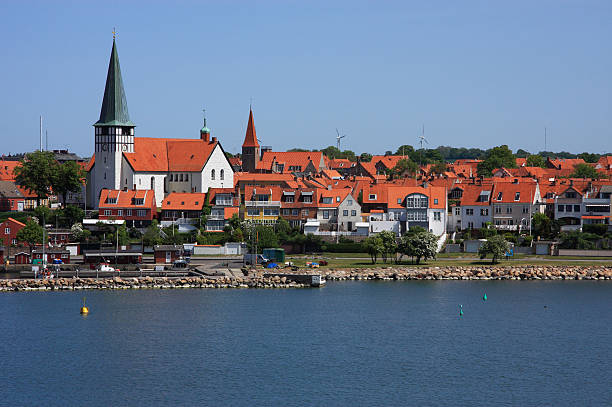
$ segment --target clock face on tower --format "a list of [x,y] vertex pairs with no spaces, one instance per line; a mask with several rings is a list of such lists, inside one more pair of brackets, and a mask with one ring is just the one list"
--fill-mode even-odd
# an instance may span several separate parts
[[128,146],[126,145],[128,144],[122,144],[122,151],[127,151]]

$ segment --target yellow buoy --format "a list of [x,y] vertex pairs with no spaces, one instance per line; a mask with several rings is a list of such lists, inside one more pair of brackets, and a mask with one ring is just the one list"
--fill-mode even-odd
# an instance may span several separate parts
[[85,315],[87,315],[89,312],[89,310],[87,306],[85,306],[85,298],[87,297],[83,297],[83,304],[81,308],[80,309],[80,314]]

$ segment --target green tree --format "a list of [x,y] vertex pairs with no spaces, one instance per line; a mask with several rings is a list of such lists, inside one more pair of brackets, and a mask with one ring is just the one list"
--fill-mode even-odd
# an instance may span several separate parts
[[34,210],[34,214],[38,220],[38,222],[42,227],[46,223],[50,222],[52,217],[51,214],[51,209],[46,206],[42,206],[38,205]]
[[69,205],[64,208],[63,214],[64,222],[67,226],[71,226],[78,222],[82,222],[84,215],[84,210],[74,205]]
[[210,204],[210,194],[208,191],[205,195],[205,200],[202,209],[200,217],[201,226],[203,230],[205,230],[208,219],[211,213],[212,208]]
[[66,205],[66,198],[68,193],[71,192],[75,193],[81,191],[83,186],[82,182],[85,177],[85,173],[81,167],[74,161],[68,161],[63,164],[57,166],[53,180],[52,187],[54,192],[61,195],[63,199],[63,204]]
[[420,264],[421,260],[435,259],[437,252],[437,245],[438,239],[436,235],[423,229],[408,233],[402,237],[400,245],[403,254],[416,259],[416,264]]
[[145,246],[151,246],[161,244],[162,240],[157,220],[153,220],[150,226],[148,226],[143,235],[142,239]]
[[241,221],[238,215],[236,213],[232,215],[232,216],[228,221],[228,223],[232,229],[233,230],[235,230],[241,228]]
[[492,254],[492,263],[496,263],[505,253],[509,251],[510,245],[508,241],[506,241],[504,237],[500,235],[495,236],[491,237],[480,247],[478,252],[481,259],[484,259],[488,254]]
[[429,175],[434,175],[438,174],[439,175],[444,174],[447,170],[447,168],[446,163],[442,162],[437,162],[430,167],[429,171]]
[[381,253],[380,253],[384,263],[387,263],[387,258],[392,258],[395,254],[398,247],[396,239],[396,235],[391,231],[383,231],[377,234],[381,241],[383,249]]
[[531,167],[537,167],[546,168],[546,160],[540,155],[529,155],[526,160],[526,166]]
[[412,145],[403,145],[399,147],[395,153],[396,156],[410,156],[415,151]]
[[274,227],[276,233],[279,241],[280,243],[284,243],[287,242],[291,234],[292,230],[291,226],[287,220],[283,218],[279,218]]
[[[43,243],[43,228],[39,224],[32,220],[27,220],[25,227],[18,231],[15,239],[19,242],[24,242],[28,243],[31,247],[35,245]],[[47,238],[47,236],[44,237]]]
[[552,237],[552,222],[550,218],[544,214],[537,212],[532,217],[532,229],[533,235],[542,238],[547,238]]
[[247,230],[248,234],[246,242],[250,252],[253,252],[255,244],[258,252],[265,248],[275,248],[279,246],[278,238],[275,232],[273,227],[265,225],[251,224]]
[[89,239],[91,235],[91,231],[88,230],[83,228],[82,224],[77,222],[72,225],[71,229],[71,233],[76,240],[80,242],[85,241]]
[[371,162],[373,155],[368,153],[363,152],[365,153],[360,154],[359,159],[360,161],[367,162]]
[[580,163],[575,166],[573,171],[570,175],[570,178],[584,178],[599,179],[601,176],[594,167],[588,164],[584,163]]
[[15,181],[17,184],[33,192],[37,195],[37,202],[39,207],[41,198],[47,198],[51,193],[51,189],[57,179],[58,169],[58,164],[52,152],[42,151],[36,151],[26,155],[21,161],[21,165],[14,168]]
[[516,168],[516,159],[512,152],[506,144],[501,146],[495,147],[487,151],[485,159],[479,163],[477,169],[478,175],[487,177],[491,176],[493,170],[501,167],[508,168]]
[[129,242],[129,237],[127,228],[125,224],[120,224],[117,228],[116,232],[117,234],[116,238],[118,242],[119,245],[123,246],[128,244]]
[[372,265],[376,263],[378,256],[382,254],[384,250],[383,240],[378,236],[371,236],[367,238],[362,242],[363,249],[371,256]]
[[400,159],[396,164],[390,171],[391,178],[400,178],[405,173],[412,177],[416,175],[419,170],[419,166],[414,161],[406,159]]
[[586,233],[575,230],[577,231],[564,232],[560,234],[559,239],[560,242],[559,247],[565,249],[572,249],[591,250],[596,248],[595,242],[599,240],[599,236],[591,233]]

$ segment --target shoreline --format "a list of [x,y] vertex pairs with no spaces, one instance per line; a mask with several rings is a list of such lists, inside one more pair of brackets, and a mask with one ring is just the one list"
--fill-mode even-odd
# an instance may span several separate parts
[[[105,289],[165,289],[188,288],[233,288],[237,289],[258,288],[307,288],[312,287],[298,278],[307,274],[319,274],[329,281],[358,281],[447,280],[479,281],[520,280],[572,280],[607,281],[612,280],[612,266],[506,266],[502,265],[482,266],[431,267],[419,268],[389,265],[377,268],[357,269],[331,269],[287,271],[282,271],[283,276],[277,275],[268,275],[269,271],[258,270],[256,274],[241,278],[225,277],[129,277],[88,278],[66,277],[51,279],[0,279],[0,292],[31,291],[59,291]],[[297,276],[293,280],[292,275]]]

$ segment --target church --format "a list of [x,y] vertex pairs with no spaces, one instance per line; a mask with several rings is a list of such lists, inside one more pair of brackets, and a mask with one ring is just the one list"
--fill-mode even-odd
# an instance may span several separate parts
[[135,137],[135,124],[130,120],[125,92],[123,85],[115,38],[113,42],[102,105],[99,120],[93,125],[95,137],[94,154],[87,167],[87,205],[98,209],[100,195],[104,189],[121,191],[134,190],[153,190],[158,208],[169,193],[205,193],[210,188],[232,188],[234,184],[234,172],[217,137],[211,137],[204,117],[204,125],[197,139]]

